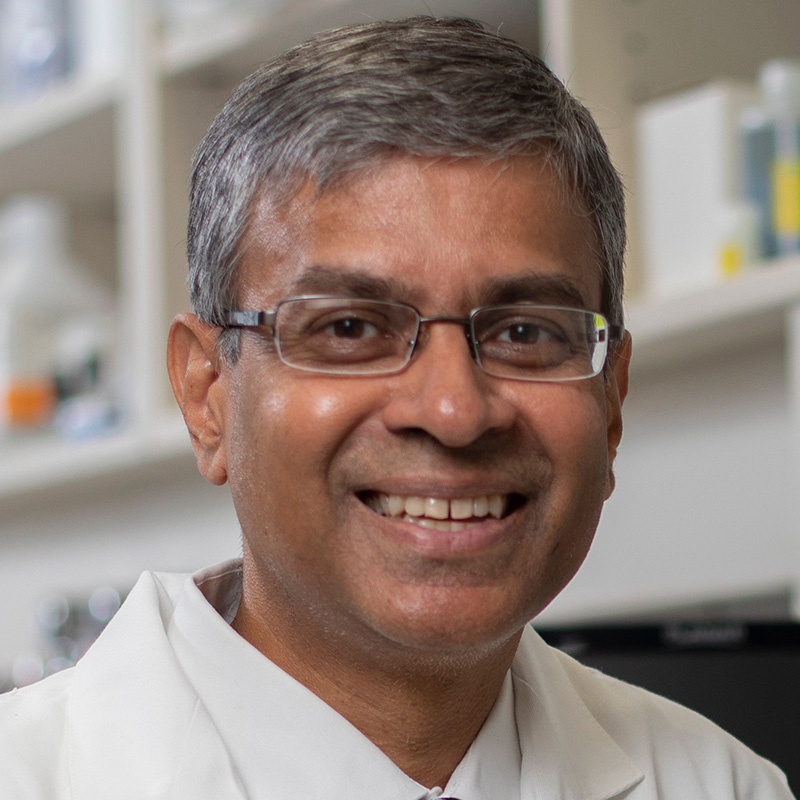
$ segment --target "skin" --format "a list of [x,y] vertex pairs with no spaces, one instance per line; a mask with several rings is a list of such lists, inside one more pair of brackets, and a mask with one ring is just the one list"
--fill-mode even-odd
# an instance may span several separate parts
[[[604,376],[568,383],[534,383],[488,377],[473,362],[461,327],[446,323],[427,326],[412,364],[397,375],[354,378],[304,373],[281,364],[268,337],[246,332],[235,366],[216,358],[216,330],[182,314],[171,329],[168,360],[172,385],[187,422],[202,474],[214,484],[229,483],[244,535],[244,592],[234,629],[347,718],[411,776],[426,786],[444,785],[492,708],[524,627],[571,579],[588,552],[603,503],[613,489],[612,464],[622,432],[621,407],[627,389],[628,337],[616,351]],[[385,281],[386,298],[410,302],[425,315],[465,315],[474,307],[501,299],[536,300],[600,310],[601,283],[592,224],[549,169],[533,157],[494,163],[397,157],[317,195],[309,183],[287,207],[275,208],[263,198],[255,210],[241,261],[241,309],[267,309],[282,297]],[[514,513],[459,534],[441,534],[377,514],[361,501],[366,491],[441,497],[514,492]]]

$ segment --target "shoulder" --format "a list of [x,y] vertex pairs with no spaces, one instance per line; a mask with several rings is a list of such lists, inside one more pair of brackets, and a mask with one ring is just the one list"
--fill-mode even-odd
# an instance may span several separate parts
[[601,726],[652,780],[692,797],[702,787],[706,797],[715,798],[748,798],[768,800],[788,800],[792,797],[782,773],[771,763],[760,757],[742,743],[705,717],[675,702],[585,666],[561,651],[548,648],[584,705]]
[[68,700],[73,670],[66,670],[35,685],[0,695],[0,781],[3,797],[12,800],[37,797],[57,798],[70,797],[64,791],[67,785],[68,765],[66,745],[66,720]]
[[164,632],[174,608],[174,602],[187,576],[144,573],[117,614],[77,666],[51,676],[36,684],[0,695],[0,794],[4,800],[39,798],[65,800],[72,797],[70,786],[75,766],[72,762],[76,750],[99,749],[102,736],[98,731],[114,731],[120,708],[128,707],[135,692],[142,696],[144,692],[135,680],[145,670],[140,659],[141,652],[149,653],[148,664],[161,656],[161,661],[151,669],[163,668]]

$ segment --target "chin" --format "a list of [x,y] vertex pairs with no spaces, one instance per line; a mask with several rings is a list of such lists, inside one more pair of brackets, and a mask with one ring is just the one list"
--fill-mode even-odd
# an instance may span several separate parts
[[411,597],[394,597],[391,612],[380,621],[376,620],[374,626],[384,637],[405,650],[418,653],[422,657],[472,657],[479,657],[482,653],[494,651],[516,641],[524,626],[538,612],[537,608],[522,607],[517,603],[509,603],[507,597],[500,598],[498,590],[473,587],[438,587],[426,589]]

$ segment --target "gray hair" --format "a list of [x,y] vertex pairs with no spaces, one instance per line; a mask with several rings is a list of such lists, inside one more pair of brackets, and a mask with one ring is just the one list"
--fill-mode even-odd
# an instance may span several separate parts
[[[399,153],[425,157],[479,158],[494,161],[517,155],[544,154],[586,207],[596,230],[602,276],[602,311],[613,324],[622,324],[623,263],[625,246],[624,191],[601,135],[588,110],[571,95],[543,62],[518,44],[469,19],[416,17],[347,27],[318,35],[262,66],[241,84],[213,123],[195,155],[188,227],[188,254],[192,303],[198,316],[211,324],[222,325],[225,312],[235,308],[238,291],[236,266],[251,211],[262,191],[277,203],[286,202],[311,177],[320,193],[351,172],[368,167]],[[223,355],[236,359],[235,331],[226,331],[220,343]]]

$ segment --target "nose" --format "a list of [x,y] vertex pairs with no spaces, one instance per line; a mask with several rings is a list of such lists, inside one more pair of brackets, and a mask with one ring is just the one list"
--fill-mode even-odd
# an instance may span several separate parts
[[486,434],[509,430],[517,419],[514,404],[499,392],[501,381],[485,374],[474,361],[462,324],[446,324],[451,321],[441,319],[427,326],[427,336],[419,344],[414,358],[408,367],[393,379],[392,391],[383,411],[384,423],[390,431],[418,430],[423,431],[447,447],[466,447]]

